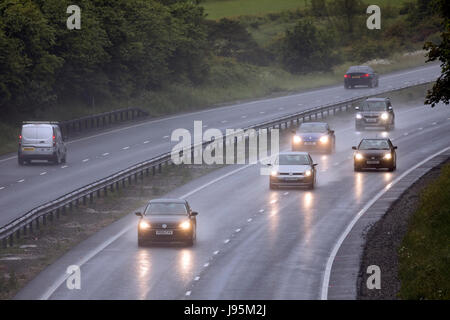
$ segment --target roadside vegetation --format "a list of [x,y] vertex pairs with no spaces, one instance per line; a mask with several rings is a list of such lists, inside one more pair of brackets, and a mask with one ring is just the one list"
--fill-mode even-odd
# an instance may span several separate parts
[[421,192],[419,206],[411,218],[406,235],[399,250],[399,278],[402,285],[398,296],[402,299],[450,300],[450,294],[450,179],[450,163],[442,167],[440,176],[437,180],[431,183]]
[[[424,64],[424,52],[420,51],[425,40],[438,41],[441,29],[440,18],[432,9],[433,0],[395,1],[382,1],[382,30],[370,30],[366,28],[366,3],[360,0],[294,1],[267,1],[243,0],[233,15],[224,11],[224,7],[235,8],[236,1],[205,1],[198,4],[192,1],[150,0],[78,1],[82,11],[82,30],[67,30],[66,25],[68,0],[7,0],[0,4],[0,115],[0,153],[14,152],[19,123],[23,120],[62,120],[129,106],[140,106],[154,116],[193,110],[228,102],[296,91],[339,83],[348,65],[368,63],[381,73]],[[264,9],[261,13],[250,11],[251,7]]]

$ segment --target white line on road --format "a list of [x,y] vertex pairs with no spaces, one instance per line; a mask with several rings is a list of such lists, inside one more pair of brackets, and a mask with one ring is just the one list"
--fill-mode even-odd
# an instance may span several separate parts
[[0,187],[0,190],[4,189],[6,187],[1,186],[3,187]]
[[200,278],[201,277],[197,276],[194,278],[194,281],[198,281]]
[[69,165],[64,165],[60,167],[63,169],[69,167],[67,166]]
[[127,147],[123,147],[122,150],[126,150],[129,149],[129,146],[125,146]]
[[21,183],[25,181],[25,179],[22,179],[17,181],[19,183]]
[[322,282],[321,297],[322,300],[327,300],[328,296],[328,291],[332,265],[333,265],[335,257],[343,242],[353,227],[365,212],[384,194],[394,185],[396,184],[411,172],[423,164],[427,162],[436,156],[450,149],[450,147],[446,147],[440,151],[428,157],[406,171],[390,183],[374,196],[357,214],[350,222],[347,227],[338,239],[333,248],[327,261],[325,270]]
[[259,212],[259,213],[263,213],[264,211],[264,209],[260,209]]
[[86,162],[90,160],[89,159],[86,159],[82,160],[82,162]]
[[219,252],[219,250],[217,250],[212,253],[215,255],[217,255]]
[[229,243],[230,239],[226,239],[224,242],[225,244]]
[[209,266],[209,262],[206,263],[202,266],[207,267]]
[[436,125],[437,123],[438,122],[433,122],[432,125]]
[[162,138],[166,139],[170,137],[169,136],[167,135]]
[[246,222],[251,222],[252,220],[252,218],[250,218],[246,220],[248,221]]
[[102,156],[106,156],[110,154],[108,153],[103,153]]
[[40,174],[41,176],[46,174],[48,172],[41,172]]
[[187,291],[185,294],[186,296],[190,296],[191,295],[191,291]]
[[239,228],[234,231],[237,233],[241,231],[242,230]]

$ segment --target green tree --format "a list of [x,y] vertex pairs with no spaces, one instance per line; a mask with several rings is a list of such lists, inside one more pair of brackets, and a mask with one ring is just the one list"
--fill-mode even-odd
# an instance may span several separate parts
[[438,0],[433,3],[436,10],[444,19],[443,26],[444,24],[444,30],[441,35],[441,44],[436,44],[429,42],[425,43],[424,49],[428,51],[427,55],[428,59],[427,62],[439,60],[441,63],[441,74],[433,86],[431,90],[428,91],[425,102],[433,107],[441,101],[448,105],[450,98],[450,3],[445,0]]
[[335,62],[331,46],[333,42],[325,32],[318,30],[310,20],[300,20],[292,30],[287,30],[285,37],[282,41],[281,54],[281,59],[284,66],[290,71],[296,73],[302,73],[320,70],[328,70]]

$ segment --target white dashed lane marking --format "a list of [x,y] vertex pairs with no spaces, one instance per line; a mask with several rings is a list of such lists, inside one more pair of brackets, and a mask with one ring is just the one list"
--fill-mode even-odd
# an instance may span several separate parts
[[209,265],[208,261],[207,263],[206,263],[202,266],[207,267],[209,266]]
[[263,213],[264,211],[264,209],[260,209],[259,212],[259,213]]
[[16,182],[21,183],[25,181],[25,179],[21,179]]
[[146,144],[150,142],[151,141],[147,140],[142,143]]
[[86,159],[82,160],[82,162],[86,162],[90,160],[89,159]]
[[40,174],[41,176],[46,174],[48,172],[41,172]]
[[106,156],[110,154],[108,153],[103,153],[102,156]]
[[219,252],[219,250],[217,250],[212,253],[215,255],[217,255]]
[[225,244],[229,243],[230,239],[226,239],[224,242]]
[[194,278],[194,281],[198,281],[200,278],[201,277],[197,276]]
[[247,222],[251,222],[252,220],[252,218],[249,218],[247,221]]
[[191,291],[187,291],[185,295],[188,296],[192,295],[191,294]]
[[3,187],[0,187],[0,190],[4,189],[6,187],[1,186]]
[[239,228],[234,231],[237,233],[241,231],[242,230]]
[[69,165],[65,165],[60,167],[63,169],[69,167],[67,166]]
[[123,147],[122,149],[125,150],[129,149],[129,146],[125,146],[127,147]]

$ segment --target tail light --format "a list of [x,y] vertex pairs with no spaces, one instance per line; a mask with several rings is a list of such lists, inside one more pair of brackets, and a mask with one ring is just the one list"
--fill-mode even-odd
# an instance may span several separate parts
[[369,74],[366,73],[364,76],[365,77],[369,77]]
[[20,134],[19,136],[19,143],[20,145],[22,141],[22,137]]
[[56,146],[56,138],[54,134],[52,138],[53,138],[53,146]]
[[345,73],[344,78],[348,78],[349,77],[347,73],[346,75]]

